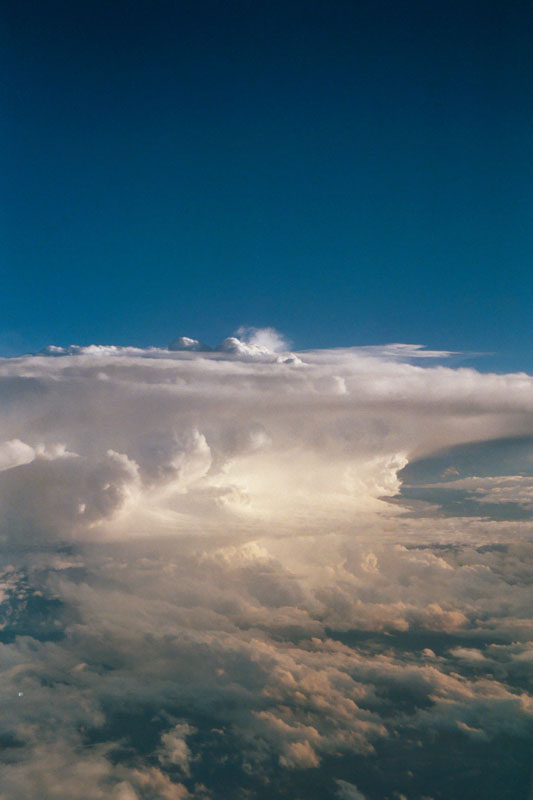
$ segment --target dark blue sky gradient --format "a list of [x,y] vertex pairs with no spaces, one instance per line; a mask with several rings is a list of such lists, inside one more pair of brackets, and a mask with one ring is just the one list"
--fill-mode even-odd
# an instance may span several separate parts
[[404,341],[442,348],[497,353],[474,363],[481,368],[533,370],[532,339],[533,5],[525,2],[396,2],[331,0],[143,2],[18,2],[6,3],[2,33],[6,80],[2,90],[5,185],[2,245],[4,256],[0,353],[11,354],[53,343],[163,345],[181,333],[215,344],[240,325],[273,325],[287,334],[298,348]]

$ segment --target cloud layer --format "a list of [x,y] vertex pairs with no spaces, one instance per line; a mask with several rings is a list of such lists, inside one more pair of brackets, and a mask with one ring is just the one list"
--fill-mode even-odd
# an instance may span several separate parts
[[493,375],[442,366],[446,355],[400,345],[291,353],[277,331],[248,329],[212,349],[184,336],[165,350],[104,346],[57,348],[0,363],[0,532],[3,556],[2,699],[6,710],[0,737],[4,762],[0,787],[1,800],[24,798],[139,800],[143,798],[399,798],[526,797],[533,708],[528,692],[533,656],[530,604],[533,455],[533,379],[525,374]]

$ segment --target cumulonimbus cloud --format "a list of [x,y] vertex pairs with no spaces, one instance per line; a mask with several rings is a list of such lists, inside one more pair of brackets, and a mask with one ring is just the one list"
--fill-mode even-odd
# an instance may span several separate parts
[[[398,513],[398,508],[382,502],[400,490],[399,472],[409,460],[458,443],[531,434],[532,380],[526,375],[483,375],[472,370],[417,366],[399,359],[397,345],[392,358],[357,348],[296,354],[278,353],[282,338],[269,329],[250,333],[246,342],[235,338],[215,352],[139,350],[128,348],[67,348],[57,360],[38,356],[3,361],[0,381],[6,408],[17,403],[16,419],[8,412],[0,422],[0,462],[21,467],[15,475],[0,475],[0,496],[5,497],[0,514],[0,530],[12,539],[24,536],[23,529],[33,538],[40,526],[58,536],[130,536],[135,534],[174,533],[190,528],[268,526],[274,522],[284,529],[303,525],[353,526],[357,515]],[[73,483],[68,502],[56,502],[58,522],[42,513],[49,491],[61,496],[62,475]],[[33,453],[53,452],[60,444],[71,457],[34,463]],[[19,490],[29,493],[19,525],[15,523],[9,497],[20,507]],[[39,497],[33,512],[30,499]]]
[[[2,645],[5,759],[0,799],[41,798],[43,785],[50,800],[170,798],[263,797],[267,785],[272,798],[321,797],[423,796],[432,775],[410,778],[395,763],[377,779],[374,758],[386,758],[398,736],[415,764],[417,743],[446,741],[457,759],[467,759],[470,745],[491,754],[494,741],[526,741],[533,711],[527,689],[532,658],[528,555],[532,551],[523,515],[529,512],[531,478],[502,463],[491,477],[465,457],[423,482],[403,487],[403,476],[439,453],[506,440],[506,453],[533,436],[533,378],[524,374],[494,375],[442,365],[443,351],[421,361],[419,347],[345,348],[291,353],[276,331],[247,329],[212,350],[185,336],[170,350],[104,346],[60,348],[0,362],[0,532],[4,562],[2,583],[4,622]],[[473,495],[476,513],[462,513]],[[521,471],[530,462],[521,450]]]

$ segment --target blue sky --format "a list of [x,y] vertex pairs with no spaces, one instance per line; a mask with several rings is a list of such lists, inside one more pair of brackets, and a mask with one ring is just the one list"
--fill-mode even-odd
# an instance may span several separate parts
[[8,3],[2,32],[8,78],[3,94],[4,181],[2,313],[0,352],[6,356],[54,344],[104,343],[163,346],[182,333],[215,344],[241,325],[273,326],[284,332],[298,348],[412,342],[435,348],[495,353],[474,362],[481,369],[532,369],[531,341],[533,105],[531,99],[533,16],[525,3],[308,2],[119,2],[24,2]]

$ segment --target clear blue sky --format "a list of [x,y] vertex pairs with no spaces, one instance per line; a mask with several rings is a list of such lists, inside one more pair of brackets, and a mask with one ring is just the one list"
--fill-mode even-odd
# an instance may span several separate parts
[[299,348],[402,341],[442,348],[497,353],[477,362],[480,368],[533,370],[532,335],[533,7],[527,2],[416,2],[359,0],[219,0],[69,2],[7,0],[1,34],[6,80],[2,89],[3,189],[0,353],[11,354],[53,343],[163,345],[182,333],[215,344],[240,325],[275,325]]

